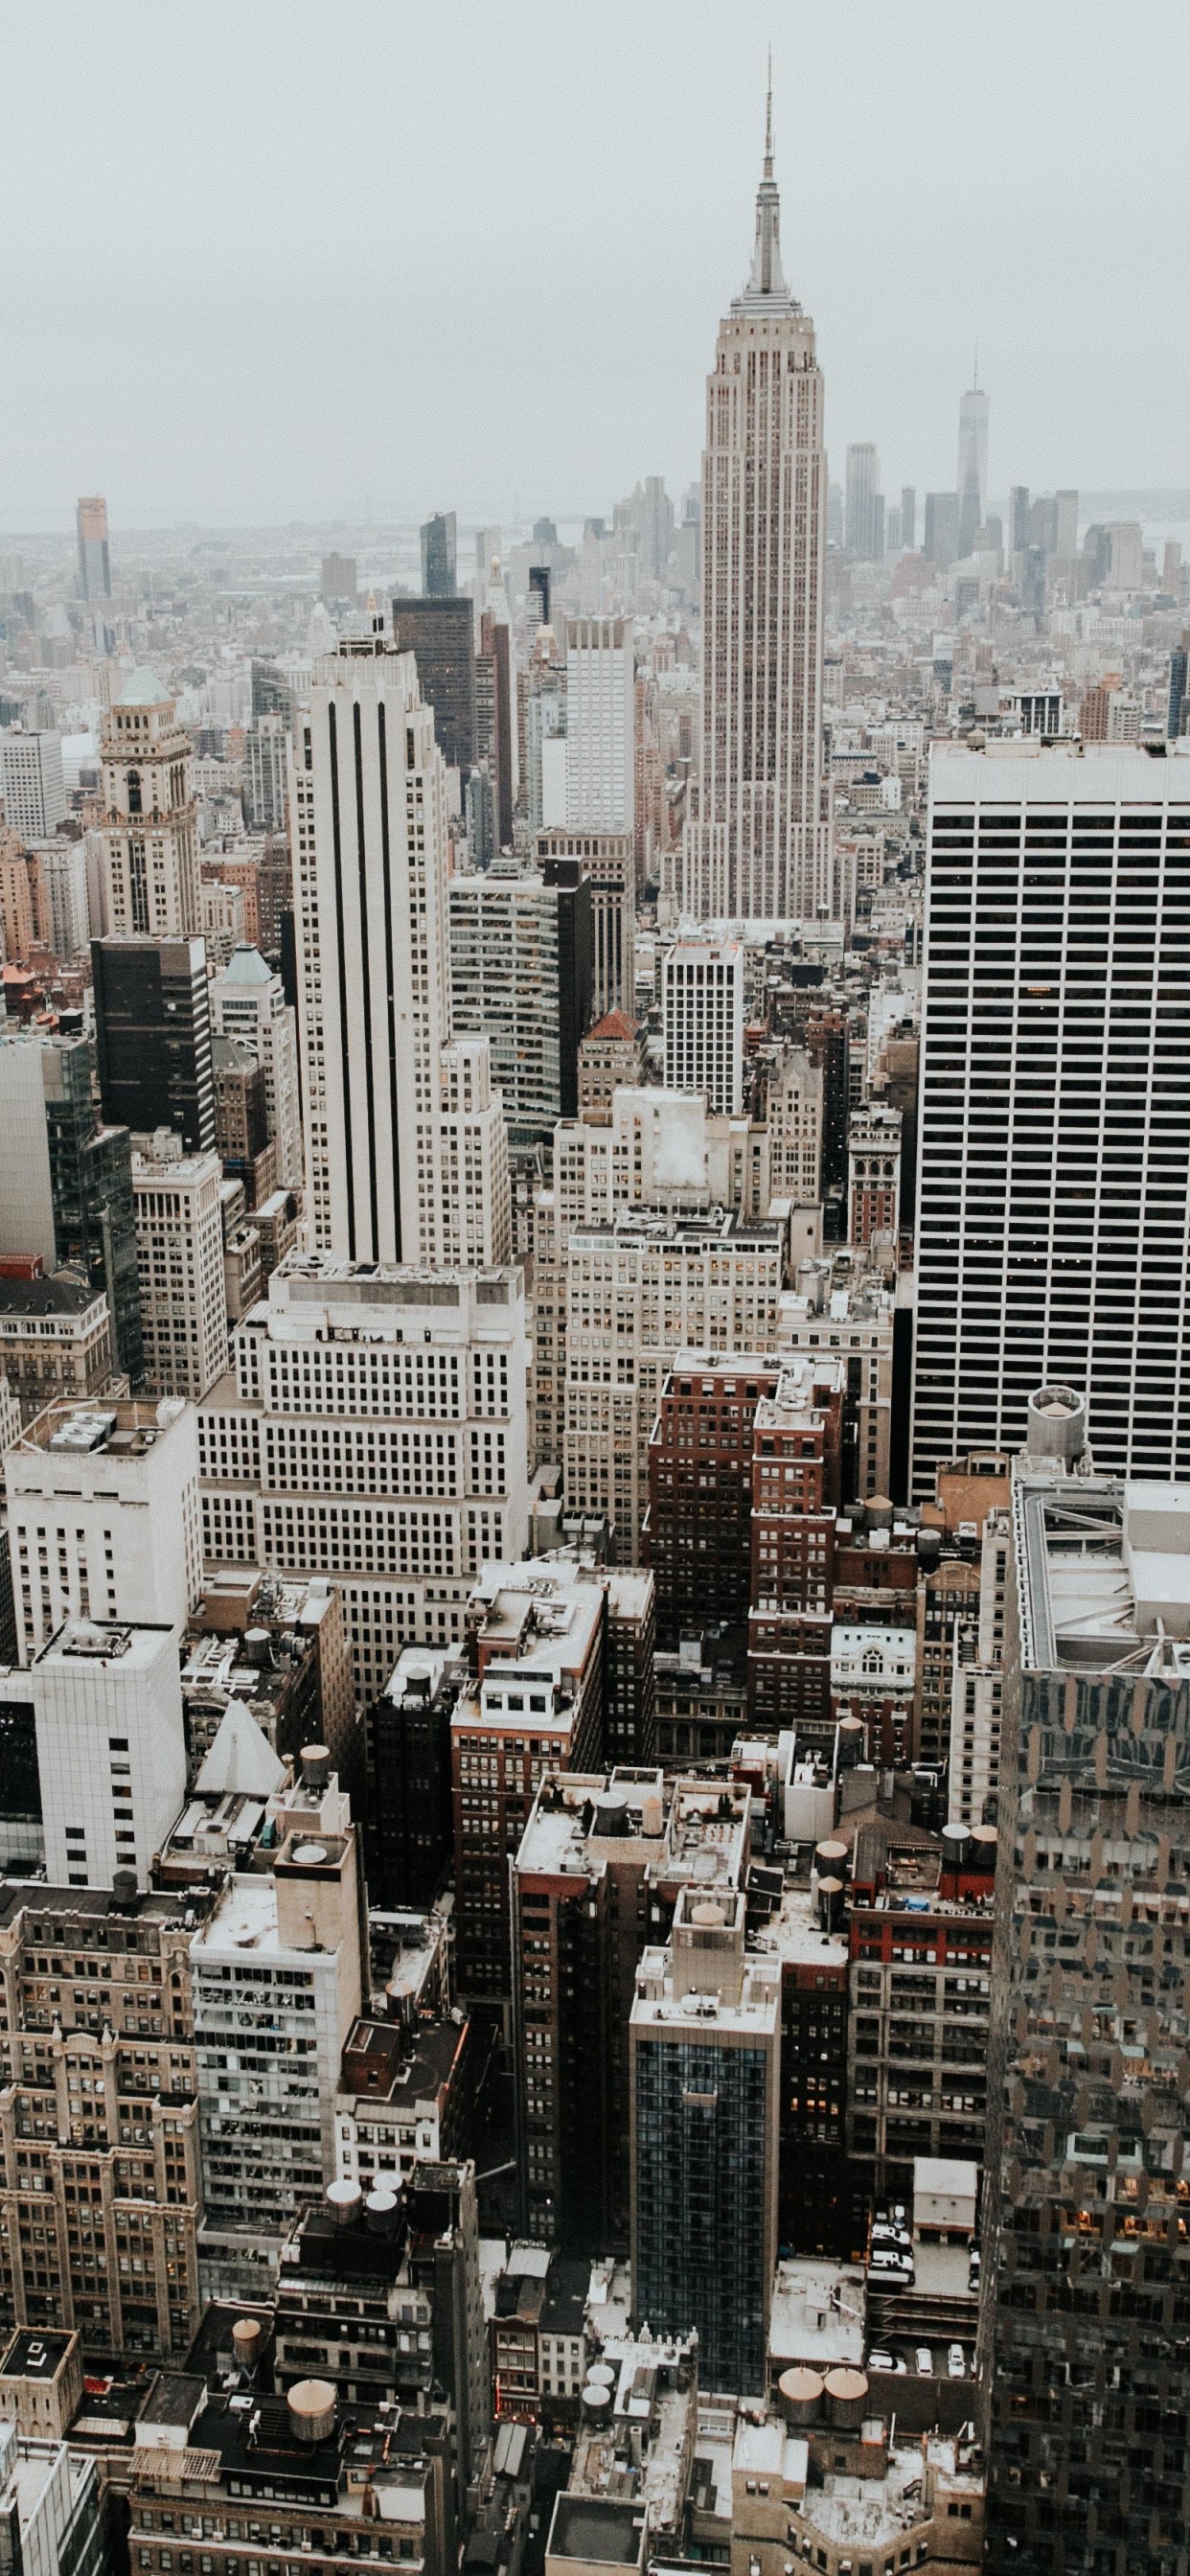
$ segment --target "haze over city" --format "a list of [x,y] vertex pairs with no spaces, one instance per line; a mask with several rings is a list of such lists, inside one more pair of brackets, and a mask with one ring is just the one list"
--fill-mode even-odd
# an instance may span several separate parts
[[64,491],[105,487],[114,523],[134,527],[342,520],[418,521],[445,496],[470,518],[589,513],[647,469],[682,489],[697,470],[706,328],[741,276],[740,222],[759,147],[766,49],[772,43],[789,275],[818,328],[829,382],[828,448],[873,437],[896,485],[944,480],[955,388],[968,381],[974,344],[997,401],[991,480],[1118,491],[1185,485],[1190,328],[1173,268],[1165,123],[1190,74],[1186,12],[1156,0],[1128,21],[1102,0],[1063,0],[1048,12],[1006,0],[973,30],[945,0],[823,11],[804,6],[626,5],[349,5],[328,21],[308,0],[245,10],[218,0],[161,28],[159,10],[112,0],[98,14],[71,0],[50,15],[10,8],[5,27],[6,90],[27,104],[5,138],[0,530],[64,527]]

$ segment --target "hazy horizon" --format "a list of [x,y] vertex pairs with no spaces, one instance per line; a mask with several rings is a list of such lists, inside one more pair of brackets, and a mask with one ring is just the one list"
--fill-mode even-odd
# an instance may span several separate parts
[[863,0],[828,25],[806,8],[742,0],[729,23],[705,0],[598,8],[445,0],[433,13],[361,0],[330,18],[306,0],[254,14],[215,0],[187,22],[123,0],[96,14],[72,0],[51,21],[9,20],[6,172],[0,527],[11,537],[68,532],[78,492],[105,491],[113,531],[347,525],[406,527],[440,506],[470,522],[602,511],[650,470],[678,497],[699,470],[705,382],[719,318],[747,269],[762,138],[765,49],[771,31],[785,271],[817,326],[833,477],[851,440],[875,439],[886,493],[954,487],[957,410],[976,344],[991,403],[990,486],[1153,492],[1189,488],[1190,323],[1178,291],[1176,188],[1160,108],[1190,67],[1190,21],[1165,0],[1145,10],[1143,52],[1105,0],[1081,0],[1040,23],[1021,0],[1005,0],[977,54],[941,0],[890,11]]

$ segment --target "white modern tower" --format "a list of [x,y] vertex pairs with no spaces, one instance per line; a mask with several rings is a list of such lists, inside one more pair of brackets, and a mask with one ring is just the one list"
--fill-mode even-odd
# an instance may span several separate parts
[[1038,742],[977,751],[935,747],[931,767],[920,1119],[912,1491],[930,1496],[938,1463],[978,1449],[1017,1449],[1025,1438],[1028,1396],[1039,1386],[1063,1383],[1086,1397],[1095,1466],[1139,1478],[1190,1478],[1190,1285],[1185,1254],[1190,1207],[1190,1088],[1186,996],[1190,973],[1190,757],[1153,758],[1139,747],[1043,748]]
[[300,722],[291,777],[301,1045],[306,1127],[307,1208],[312,1247],[347,1260],[490,1261],[507,1257],[510,1223],[507,1187],[490,1184],[505,1147],[501,1103],[489,1093],[486,1050],[470,1062],[464,1107],[452,1055],[446,896],[448,850],[446,769],[434,736],[433,710],[420,699],[414,656],[396,651],[378,619],[369,637],[347,641],[315,663],[310,705]]
[[568,826],[615,832],[632,832],[635,818],[635,698],[634,631],[631,619],[585,617],[567,620],[567,710],[566,785]]
[[824,816],[820,742],[826,463],[823,442],[824,390],[812,322],[785,286],[779,247],[779,198],[774,178],[770,95],[763,178],[758,194],[755,247],[749,280],[720,326],[714,371],[708,380],[706,444],[703,462],[703,680],[702,763],[698,805],[685,833],[682,908],[699,920],[813,916],[830,905],[829,828]]
[[957,486],[959,519],[958,536],[959,557],[965,557],[973,550],[976,535],[984,520],[986,510],[989,404],[987,392],[978,387],[976,363],[972,386],[960,399]]

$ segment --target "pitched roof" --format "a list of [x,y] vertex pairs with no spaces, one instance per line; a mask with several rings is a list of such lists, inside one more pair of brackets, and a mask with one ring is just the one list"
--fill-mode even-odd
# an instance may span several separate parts
[[198,1775],[194,1788],[202,1795],[235,1793],[268,1796],[284,1778],[284,1766],[243,1701],[233,1697],[229,1702]]
[[155,706],[168,702],[169,694],[153,671],[146,666],[137,666],[130,675],[119,693],[116,703],[120,705],[134,705]]
[[614,1010],[607,1014],[585,1034],[590,1038],[635,1042],[639,1033],[635,1025],[622,1011]]

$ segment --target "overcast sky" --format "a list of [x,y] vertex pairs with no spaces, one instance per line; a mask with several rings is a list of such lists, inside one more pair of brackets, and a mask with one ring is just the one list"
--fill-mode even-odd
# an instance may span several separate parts
[[6,0],[0,169],[0,530],[67,528],[78,492],[105,490],[114,528],[344,518],[411,521],[437,506],[499,521],[519,510],[599,511],[652,470],[678,494],[696,473],[716,322],[748,266],[762,137],[765,47],[771,30],[785,270],[817,326],[833,473],[849,440],[876,439],[885,489],[954,487],[957,405],[976,342],[991,401],[990,488],[1190,485],[1190,334],[1184,180],[1190,29],[1186,0],[988,0],[845,0],[225,0]]

